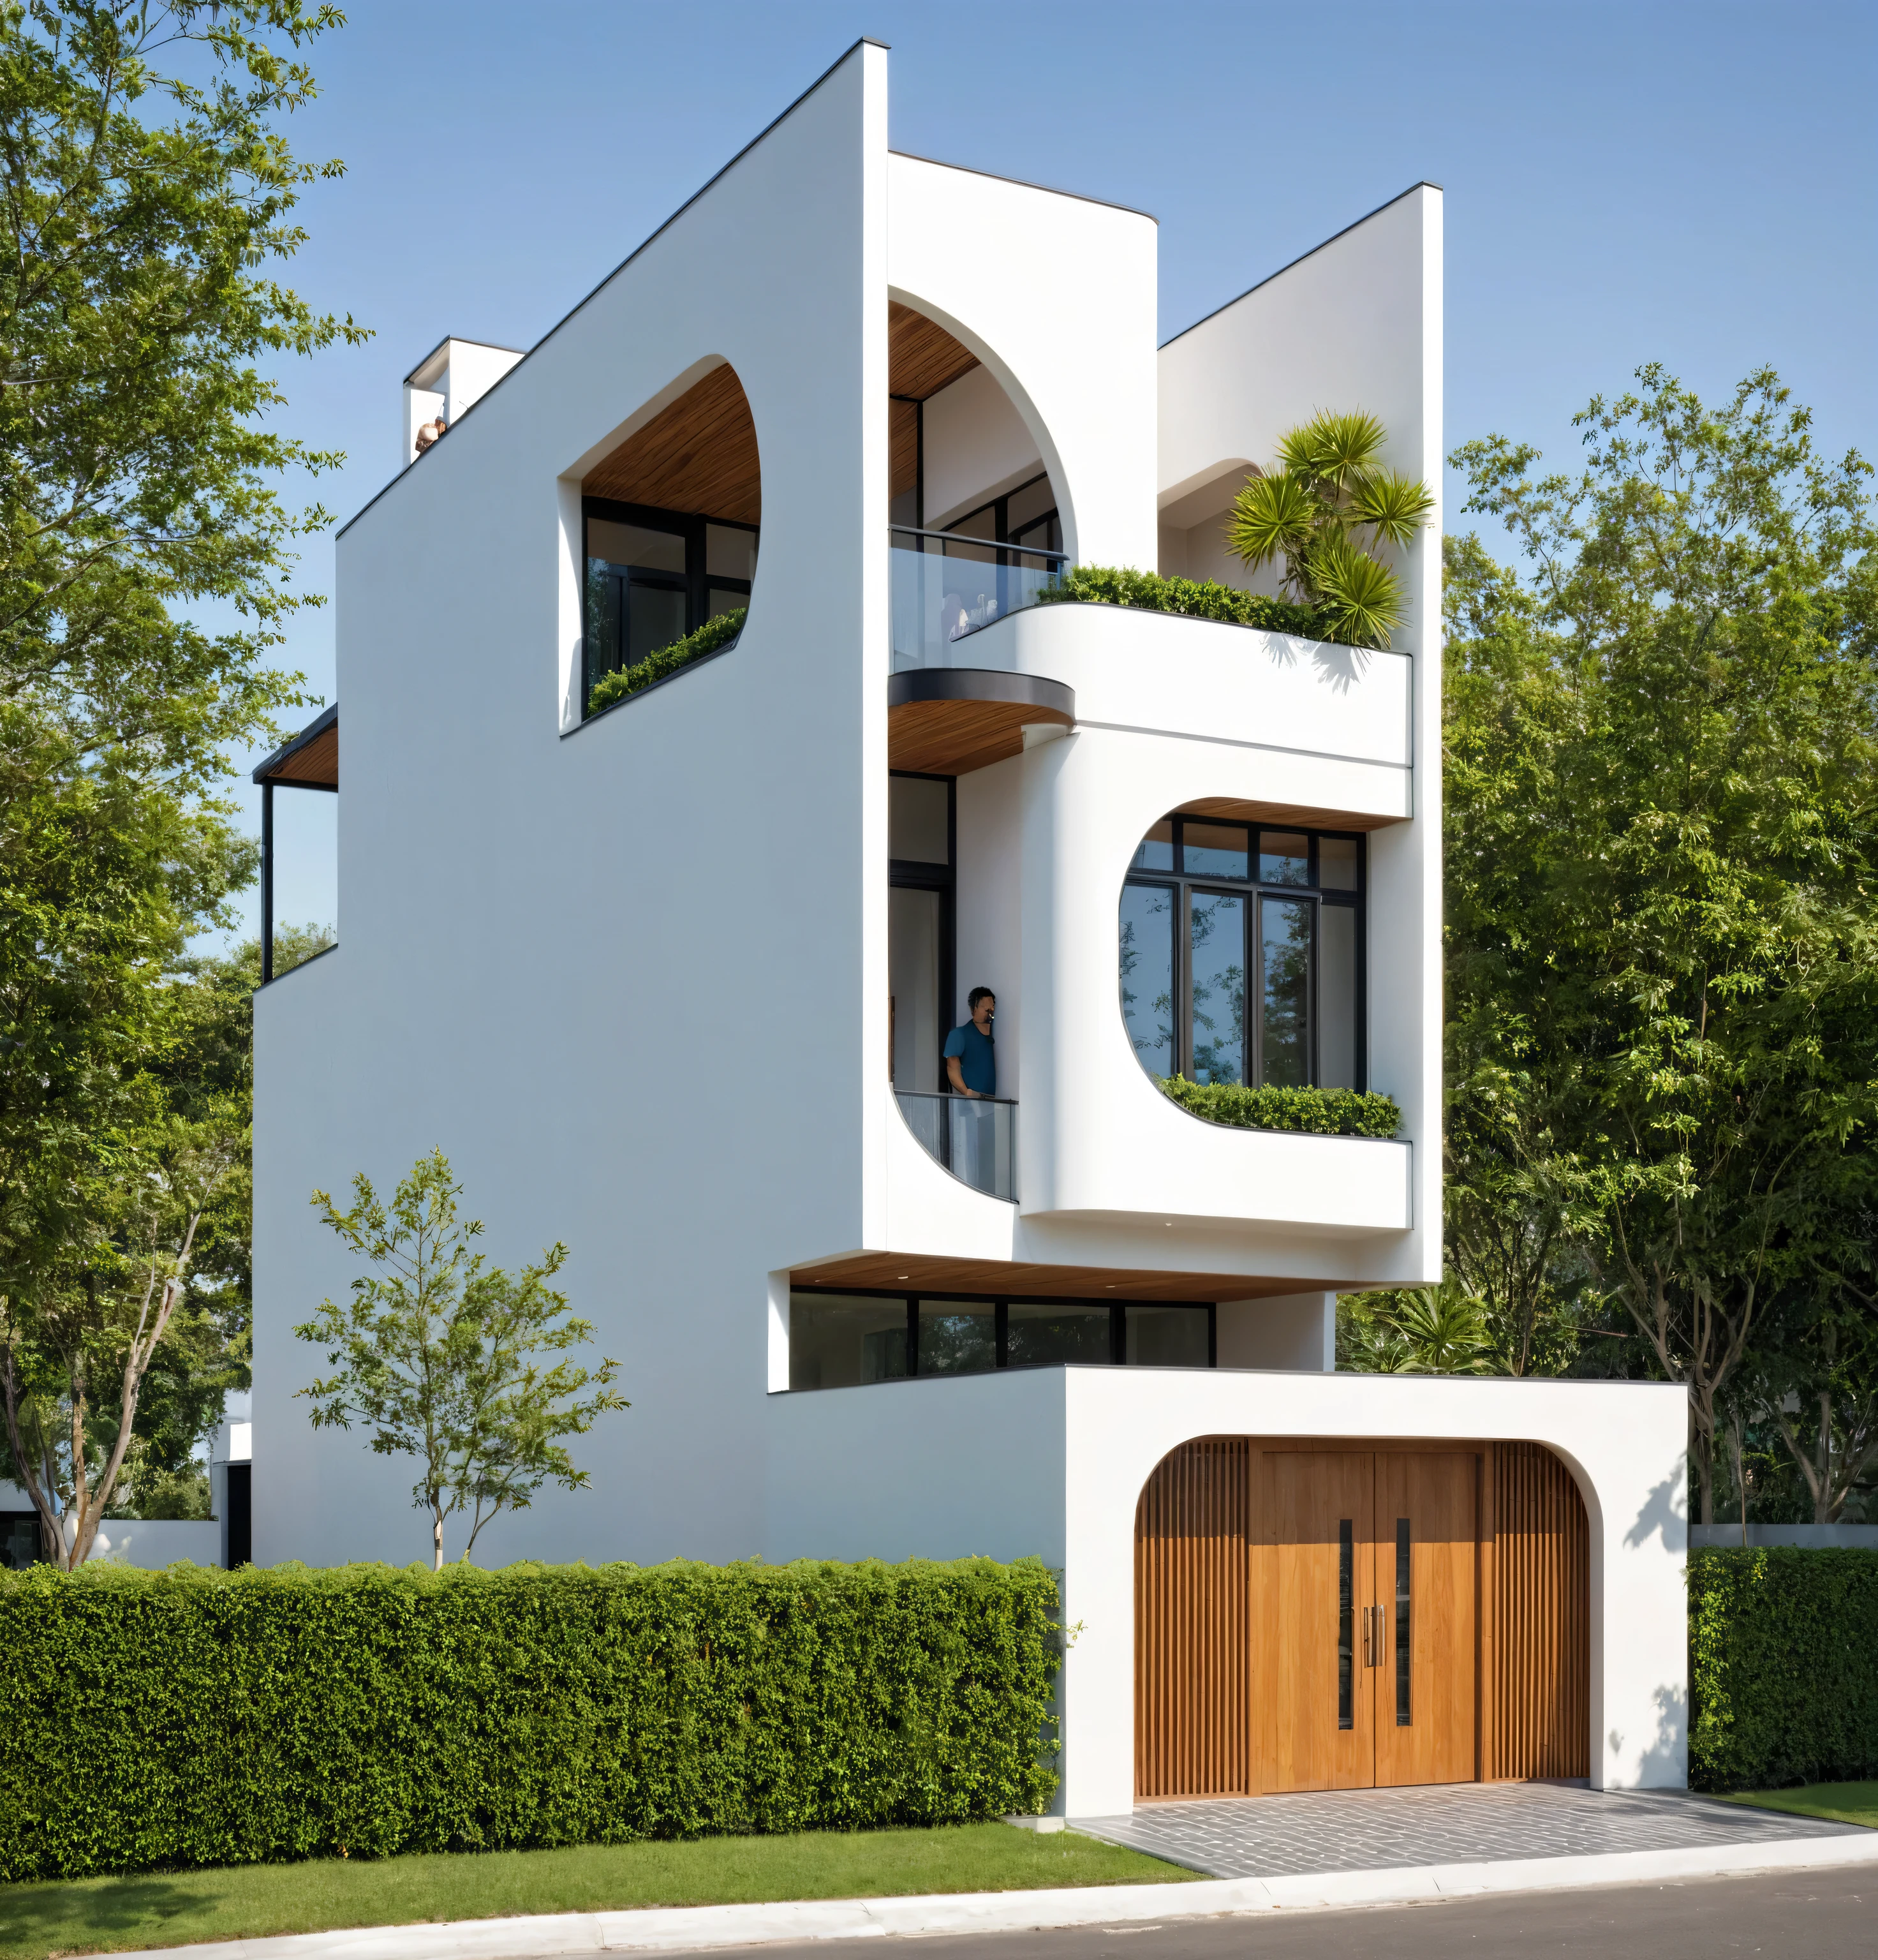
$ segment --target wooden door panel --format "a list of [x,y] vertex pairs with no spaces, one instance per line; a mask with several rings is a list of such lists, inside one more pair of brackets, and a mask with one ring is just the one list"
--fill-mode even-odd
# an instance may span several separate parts
[[1374,1597],[1380,1604],[1383,1634],[1372,1672],[1375,1682],[1375,1782],[1381,1786],[1469,1781],[1476,1774],[1478,1461],[1472,1453],[1379,1452],[1375,1459]]
[[1254,1792],[1247,1590],[1247,1514],[1250,1445],[1246,1438],[1217,1437],[1189,1443],[1171,1452],[1152,1474],[1138,1505],[1136,1532],[1136,1794],[1151,1798],[1247,1795]]
[[1362,1594],[1370,1568],[1374,1483],[1373,1457],[1367,1452],[1272,1451],[1262,1453],[1256,1525],[1260,1622],[1254,1672],[1268,1689],[1261,1694],[1261,1787],[1272,1791],[1366,1787],[1374,1781],[1374,1672],[1364,1667],[1361,1637]]

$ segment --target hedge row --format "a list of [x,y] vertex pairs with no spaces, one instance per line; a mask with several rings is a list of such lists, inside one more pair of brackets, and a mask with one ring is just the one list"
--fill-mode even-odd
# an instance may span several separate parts
[[1132,568],[1079,565],[1069,567],[1036,595],[1036,603],[1098,603],[1206,619],[1321,641],[1333,639],[1336,610],[1327,606],[1311,606],[1253,593],[1213,582],[1166,577]]
[[1691,1716],[1690,1783],[1700,1790],[1767,1789],[1811,1781],[1858,1780],[1878,1775],[1878,1551],[1857,1549],[1731,1548],[1692,1550],[1689,1556]]
[[1205,1120],[1231,1127],[1393,1139],[1402,1121],[1399,1106],[1387,1095],[1342,1089],[1251,1087],[1223,1083],[1199,1084],[1177,1076],[1156,1079],[1165,1093],[1185,1110]]
[[1055,1787],[1052,1684],[1060,1663],[1055,1583],[1041,1564],[951,1563],[476,1568],[300,1567],[148,1573],[108,1567],[0,1573],[0,1880],[423,1850],[468,1850],[964,1819],[1043,1809]]
[[747,616],[747,606],[716,616],[685,637],[652,653],[639,663],[605,675],[590,692],[587,711],[589,717],[710,653],[722,650],[737,641]]

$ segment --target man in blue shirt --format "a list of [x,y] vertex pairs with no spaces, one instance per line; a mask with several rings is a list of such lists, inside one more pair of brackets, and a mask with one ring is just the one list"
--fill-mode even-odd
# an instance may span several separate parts
[[949,1033],[943,1050],[949,1082],[954,1093],[972,1099],[996,1096],[996,1054],[991,1025],[995,1010],[995,997],[987,987],[973,988],[968,998],[971,1019]]

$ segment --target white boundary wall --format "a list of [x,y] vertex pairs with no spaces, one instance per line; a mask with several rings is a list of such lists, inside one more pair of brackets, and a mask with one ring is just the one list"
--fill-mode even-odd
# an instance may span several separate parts
[[[767,1557],[1040,1556],[1064,1573],[1064,1618],[1075,1631],[1061,1684],[1064,1783],[1054,1808],[1072,1817],[1123,1813],[1133,1803],[1133,1524],[1139,1493],[1159,1460],[1181,1443],[1206,1435],[1540,1441],[1560,1455],[1576,1478],[1590,1520],[1590,1765],[1597,1787],[1682,1787],[1687,1779],[1686,1403],[1683,1390],[1664,1385],[1263,1372],[1068,1368],[773,1398]],[[1272,1303],[1273,1322],[1295,1323],[1295,1302]]]

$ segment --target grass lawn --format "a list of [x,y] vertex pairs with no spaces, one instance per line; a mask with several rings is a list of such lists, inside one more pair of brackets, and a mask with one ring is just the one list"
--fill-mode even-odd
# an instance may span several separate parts
[[378,1861],[335,1860],[0,1886],[0,1960],[47,1960],[48,1955],[122,1951],[221,1939],[384,1924],[621,1908],[1193,1880],[1195,1873],[1072,1832],[1040,1835],[996,1822],[943,1828],[713,1839],[480,1854],[414,1855]]
[[1775,1790],[1732,1793],[1724,1800],[1737,1803],[1878,1828],[1878,1781],[1866,1781],[1819,1784]]

